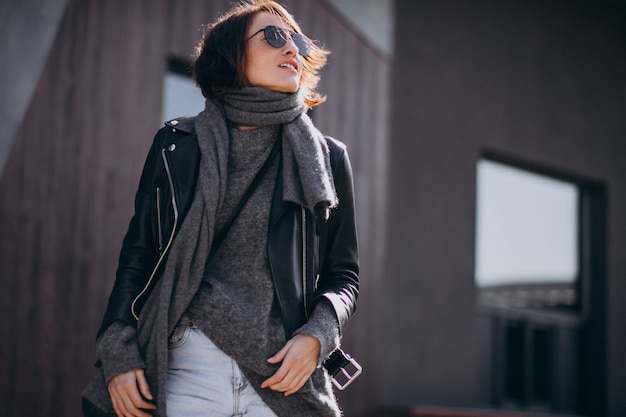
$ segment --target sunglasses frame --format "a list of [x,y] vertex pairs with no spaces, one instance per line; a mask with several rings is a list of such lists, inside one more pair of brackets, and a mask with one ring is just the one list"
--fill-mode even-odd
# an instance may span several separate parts
[[289,39],[292,39],[298,50],[298,53],[304,57],[309,55],[311,46],[311,42],[305,35],[289,30],[284,29],[273,25],[268,25],[256,32],[246,39],[246,42],[263,31],[265,39],[269,45],[275,48],[280,48],[284,46]]

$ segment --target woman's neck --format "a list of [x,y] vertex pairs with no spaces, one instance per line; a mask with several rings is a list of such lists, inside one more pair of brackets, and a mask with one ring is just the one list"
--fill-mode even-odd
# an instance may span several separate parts
[[230,121],[228,121],[228,125],[230,128],[234,128],[234,129],[246,131],[247,130],[253,130],[258,128],[260,126],[245,126],[234,123]]

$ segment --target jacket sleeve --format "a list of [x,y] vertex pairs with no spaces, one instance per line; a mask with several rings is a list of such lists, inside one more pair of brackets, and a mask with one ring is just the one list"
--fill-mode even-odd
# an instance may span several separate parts
[[153,268],[156,264],[159,256],[158,245],[155,240],[151,221],[154,203],[153,179],[164,135],[164,129],[161,129],[156,135],[147,157],[140,179],[139,185],[135,197],[134,213],[123,241],[114,285],[109,298],[107,307],[98,334],[99,335],[114,321],[118,320],[136,327],[136,321],[131,312],[131,305],[133,301],[146,285]]
[[338,320],[340,334],[356,309],[356,303],[359,291],[359,271],[358,248],[353,178],[352,169],[345,146],[329,137],[328,141],[331,152],[331,161],[335,186],[339,202],[337,206],[331,210],[328,220],[323,226],[320,235],[320,274],[313,302],[320,297],[325,297],[330,302],[334,309]]

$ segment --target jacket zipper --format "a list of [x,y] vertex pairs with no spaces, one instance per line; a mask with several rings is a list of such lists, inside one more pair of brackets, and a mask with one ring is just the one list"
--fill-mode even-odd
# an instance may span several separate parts
[[161,216],[161,188],[157,186],[156,191],[156,198],[157,220],[158,242],[158,248],[160,254],[163,249],[163,238]]
[[135,311],[136,304],[146,292],[155,276],[158,269],[169,249],[173,240],[177,228],[178,212],[175,196],[173,180],[169,164],[165,153],[166,149],[165,148],[161,150],[161,154],[167,174],[168,180],[170,186],[172,203],[174,214],[174,224],[166,246],[162,252],[146,284],[140,293],[136,296],[131,305],[131,313],[137,321],[139,318]]
[[305,316],[308,320],[307,291],[307,280],[306,276],[307,272],[307,233],[306,231],[307,227],[306,216],[306,212],[304,207],[301,208],[302,224],[302,272],[303,294],[303,300]]

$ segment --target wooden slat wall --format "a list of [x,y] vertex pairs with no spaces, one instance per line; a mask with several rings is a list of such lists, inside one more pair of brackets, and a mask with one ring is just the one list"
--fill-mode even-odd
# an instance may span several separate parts
[[149,0],[136,1],[111,0],[70,2],[45,68],[0,182],[0,226],[6,235],[0,244],[0,278],[2,282],[2,338],[1,351],[3,367],[0,377],[0,414],[7,416],[79,416],[79,394],[93,370],[94,333],[113,279],[119,244],[128,220],[142,159],[152,131],[159,119],[163,65],[156,67],[148,63],[162,62],[162,45],[165,40],[164,7]]
[[[160,120],[163,77],[168,57],[188,58],[202,33],[201,27],[229,8],[230,1],[120,0],[79,0],[71,1],[0,182],[0,226],[5,236],[0,242],[0,278],[3,289],[0,295],[0,335],[5,342],[0,345],[0,414],[8,416],[80,416],[80,392],[94,371],[94,336],[113,282],[119,248],[132,210],[133,197],[145,154]],[[379,398],[382,348],[381,301],[386,182],[388,87],[389,63],[360,40],[321,0],[284,1],[308,33],[331,49],[330,64],[323,70],[320,90],[329,96],[327,102],[314,111],[314,119],[322,131],[347,142],[355,171],[362,260],[362,293],[358,313],[345,335],[345,346],[365,367],[364,377],[339,397],[348,417],[375,407]]]

